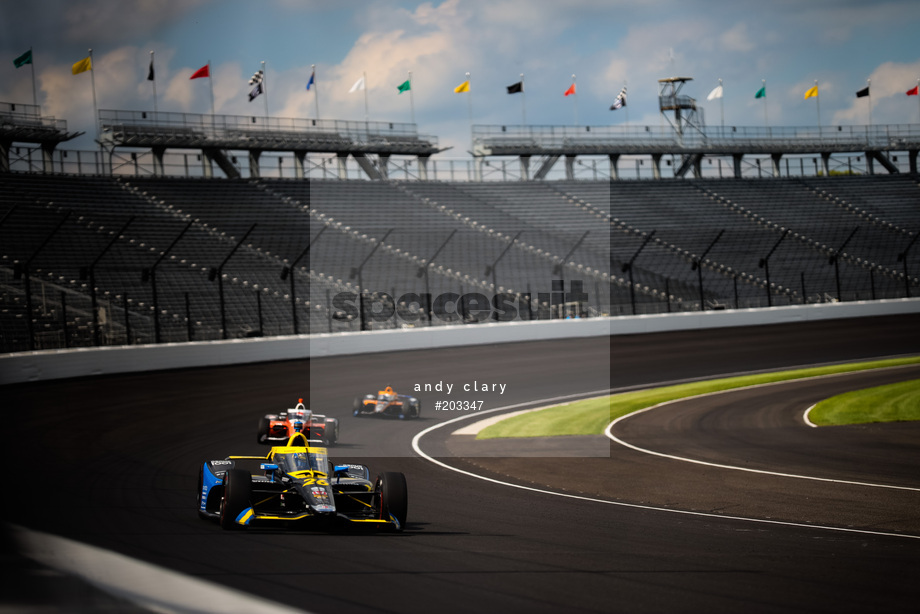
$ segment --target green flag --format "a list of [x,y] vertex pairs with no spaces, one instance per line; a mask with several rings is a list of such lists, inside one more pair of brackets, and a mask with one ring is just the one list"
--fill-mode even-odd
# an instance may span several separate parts
[[411,82],[410,80],[406,80],[406,81],[399,85],[398,88],[399,93],[401,93],[412,90],[411,89]]
[[765,86],[763,86],[755,95],[755,99],[764,98],[766,95]]
[[32,64],[32,50],[30,49],[13,60],[15,67],[18,68],[23,66],[27,64]]

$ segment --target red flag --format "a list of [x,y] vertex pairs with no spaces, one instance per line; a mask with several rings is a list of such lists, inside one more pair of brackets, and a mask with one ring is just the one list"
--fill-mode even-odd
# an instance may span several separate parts
[[576,87],[574,82],[569,88],[565,91],[564,96],[573,95],[576,93]]
[[911,96],[913,96],[920,95],[920,85],[919,85],[906,92],[906,95]]
[[197,70],[190,78],[189,80],[199,78],[210,77],[209,70],[209,64],[206,65]]

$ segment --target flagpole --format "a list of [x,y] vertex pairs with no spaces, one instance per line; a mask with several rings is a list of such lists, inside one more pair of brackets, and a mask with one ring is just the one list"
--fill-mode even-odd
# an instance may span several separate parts
[[411,122],[414,126],[415,122],[414,103],[412,83],[412,72],[408,70],[408,75],[410,99],[410,112]]
[[768,125],[767,105],[767,98],[765,88],[765,79],[762,79],[762,83],[764,94],[763,98],[764,100],[764,108],[765,126],[768,130],[769,124]]
[[318,98],[318,86],[317,81],[315,78],[315,64],[311,64],[311,76],[313,79],[314,95],[316,118],[318,121],[320,118]]
[[[577,127],[579,122],[578,121],[577,93],[577,88],[575,88],[573,92],[574,121],[574,125]],[[574,73],[572,76],[572,83],[574,88],[576,82],[576,76]]]
[[868,110],[869,126],[872,127],[872,119],[871,112],[872,108],[871,97],[871,79],[867,79],[868,99]]
[[213,117],[215,114],[215,106],[213,88],[213,76],[211,75],[210,64],[210,59],[207,64],[208,68],[208,72],[209,86],[211,101],[212,123],[213,126]]
[[[818,90],[815,97],[816,101],[817,117],[819,132],[819,138],[822,134],[822,130],[820,112],[820,99],[819,90]],[[818,81],[814,79],[815,87],[816,89],[818,86]]]
[[269,113],[268,107],[267,88],[267,74],[265,68],[266,61],[261,61],[262,81],[262,93],[264,97],[265,116],[266,120],[266,124],[268,123]]
[[471,96],[470,72],[466,72],[466,80],[468,83],[467,89],[468,99],[468,111],[471,134],[472,135],[473,118]]
[[96,129],[96,138],[99,139],[98,113],[94,73],[95,73],[95,68],[92,59],[92,50],[91,48],[87,51],[89,52],[90,64],[91,80],[93,96],[94,122]]
[[365,110],[365,115],[366,123],[370,123],[369,122],[368,97],[367,92],[368,89],[366,77],[366,71],[362,73],[363,77],[364,92]]
[[32,80],[33,100],[33,104],[37,107],[37,100],[36,85],[34,67],[34,55],[32,52],[32,48],[31,46],[29,52],[30,61],[30,65]]
[[[628,104],[624,104],[626,124],[627,128],[629,125],[629,117]],[[628,83],[626,79],[624,79],[624,88],[623,90],[625,93]]]
[[521,73],[520,76],[521,87],[522,101],[522,125],[525,126],[527,125],[526,114],[526,100],[525,95],[526,89],[524,83],[524,73]]
[[154,112],[156,116],[158,110],[157,107],[156,79],[156,75],[154,65],[154,51],[151,49],[150,54],[151,69],[153,70],[152,76],[153,76],[152,82],[154,103]]
[[721,128],[724,133],[724,97],[723,82],[721,78],[719,79],[720,97],[720,106]]

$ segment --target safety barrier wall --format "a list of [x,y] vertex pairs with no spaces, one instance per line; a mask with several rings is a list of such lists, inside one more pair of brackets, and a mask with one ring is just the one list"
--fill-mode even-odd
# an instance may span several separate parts
[[788,306],[759,309],[676,313],[607,318],[520,322],[345,333],[292,336],[263,339],[247,339],[170,344],[75,349],[17,353],[0,355],[0,385],[77,377],[304,359],[392,351],[430,349],[474,345],[574,338],[791,323],[834,319],[920,313],[920,297],[867,302],[853,302]]

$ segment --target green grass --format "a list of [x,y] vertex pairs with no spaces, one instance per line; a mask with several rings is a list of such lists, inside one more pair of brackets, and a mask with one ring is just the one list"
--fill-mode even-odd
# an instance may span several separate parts
[[862,424],[876,422],[912,421],[920,420],[920,379],[849,392],[819,402],[809,414],[809,420],[818,425]]
[[902,365],[920,363],[920,356],[819,367],[718,379],[625,393],[552,407],[506,419],[484,429],[477,435],[477,439],[571,435],[600,434],[610,422],[619,417],[638,410],[671,400],[754,385],[826,375]]

